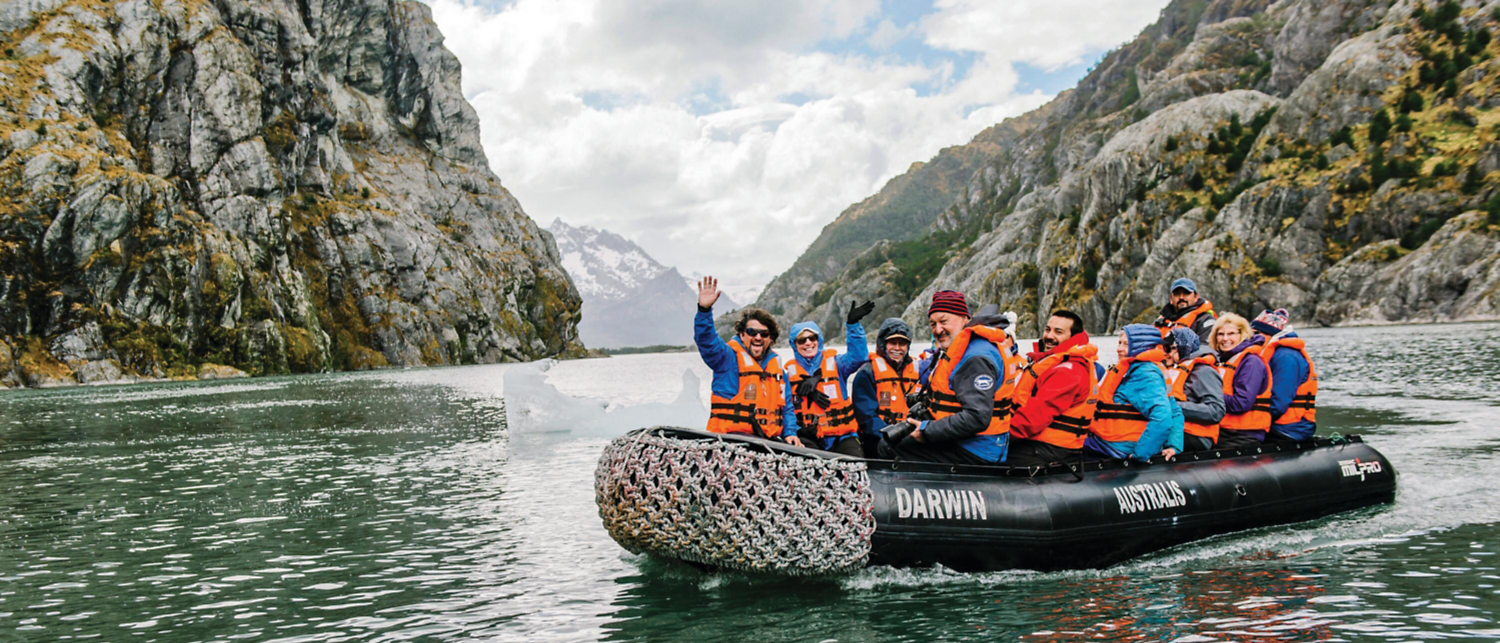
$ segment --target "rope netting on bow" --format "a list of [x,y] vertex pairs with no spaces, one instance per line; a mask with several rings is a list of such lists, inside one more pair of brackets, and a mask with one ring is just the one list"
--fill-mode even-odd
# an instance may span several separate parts
[[720,568],[795,575],[840,573],[860,568],[866,565],[875,526],[869,477],[863,462],[817,458],[777,452],[742,442],[711,439],[680,439],[652,429],[621,436],[603,450],[595,475],[596,500],[607,532],[628,551],[675,558]]

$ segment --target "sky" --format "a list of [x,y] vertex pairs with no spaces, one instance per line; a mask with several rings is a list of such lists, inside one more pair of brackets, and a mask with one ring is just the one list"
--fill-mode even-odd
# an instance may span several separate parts
[[943,147],[965,143],[988,126],[1038,107],[1077,82],[1093,63],[1155,21],[1167,0],[425,0],[463,68],[463,91],[480,116],[483,145],[492,168],[530,216],[544,227],[555,219],[610,230],[637,243],[656,259],[681,271],[716,275],[732,294],[751,292],[785,270],[842,210],[874,193],[914,162],[928,160]]

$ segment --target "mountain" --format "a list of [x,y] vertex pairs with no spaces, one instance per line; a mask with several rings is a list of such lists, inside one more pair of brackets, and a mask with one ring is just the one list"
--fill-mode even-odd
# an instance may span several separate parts
[[[956,178],[918,165],[833,221],[820,238],[858,238],[859,252],[815,244],[756,301],[789,321],[813,318],[831,329],[850,298],[875,299],[877,313],[919,322],[933,290],[964,290],[973,303],[992,303],[1021,312],[1022,334],[1035,334],[1050,310],[1066,306],[1080,313],[1095,333],[1154,318],[1173,277],[1190,275],[1219,310],[1253,314],[1266,307],[1288,307],[1295,323],[1332,325],[1500,318],[1500,91],[1500,46],[1493,42],[1500,11],[1475,2],[1414,3],[1350,0],[1174,0],[1142,34],[1106,56],[1080,83],[1048,104],[938,155],[940,160],[964,152],[985,157],[976,167],[954,164],[962,188],[950,196]],[[921,223],[913,212],[938,213],[917,235],[902,227]],[[890,205],[913,193],[922,197],[901,207]]]
[[[586,226],[572,227],[558,219],[549,226],[562,258],[562,263],[582,297],[582,318],[578,325],[581,338],[586,345],[597,348],[617,348],[662,345],[691,345],[697,297],[694,281],[685,278],[674,268],[660,264],[632,242],[616,234]],[[722,295],[714,308],[721,313],[739,308],[728,295]]]
[[556,248],[489,169],[480,145],[478,119],[461,93],[459,62],[446,50],[425,4],[394,0],[164,0],[158,1],[30,0],[1,6],[0,189],[7,195],[0,224],[0,383],[39,386],[245,372],[256,374],[523,360],[581,352],[576,337],[581,299],[562,269]]

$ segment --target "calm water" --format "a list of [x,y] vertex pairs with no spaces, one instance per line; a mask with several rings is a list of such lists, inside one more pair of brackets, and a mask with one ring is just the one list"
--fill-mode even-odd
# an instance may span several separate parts
[[[107,641],[683,640],[852,641],[872,640],[1345,641],[1500,640],[1500,323],[1428,327],[1309,331],[1322,376],[1321,431],[1359,432],[1391,459],[1401,474],[1397,504],[1306,525],[1229,536],[1173,549],[1100,572],[960,574],[940,570],[871,570],[846,578],[806,582],[712,574],[626,554],[604,535],[592,500],[593,462],[608,438],[560,433],[508,434],[500,366],[240,381],[0,393],[0,641],[102,640]],[[693,353],[565,362],[549,372],[549,382],[568,394],[628,405],[667,402],[677,396],[685,367],[708,376]]]

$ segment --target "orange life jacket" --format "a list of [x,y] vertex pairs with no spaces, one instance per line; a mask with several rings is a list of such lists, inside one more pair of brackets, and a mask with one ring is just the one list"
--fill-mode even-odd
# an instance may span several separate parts
[[[1173,367],[1165,370],[1165,374],[1172,397],[1180,402],[1187,402],[1186,385],[1192,370],[1199,367],[1216,368],[1217,360],[1213,355],[1204,355],[1184,363],[1180,363]],[[1184,429],[1185,434],[1206,438],[1213,442],[1217,442],[1220,428],[1218,424],[1203,424],[1185,420]]]
[[1316,397],[1319,385],[1313,361],[1306,351],[1304,339],[1287,337],[1269,341],[1263,349],[1262,354],[1267,356],[1267,367],[1277,348],[1285,348],[1299,351],[1309,364],[1308,379],[1297,388],[1292,402],[1286,411],[1279,417],[1273,420],[1273,424],[1284,425],[1303,420],[1316,423]]
[[[1264,389],[1256,395],[1251,410],[1243,413],[1227,413],[1220,424],[1220,429],[1251,431],[1268,431],[1271,424],[1270,410],[1271,386],[1271,376],[1267,365],[1267,380]],[[1252,345],[1234,356],[1220,367],[1223,373],[1223,391],[1226,399],[1234,394],[1234,381],[1238,366],[1247,355],[1261,356],[1265,345],[1257,346]]]
[[717,394],[711,396],[710,415],[706,431],[714,433],[758,435],[762,437],[777,437],[782,433],[783,413],[784,404],[780,377],[781,369],[776,355],[771,355],[764,368],[753,359],[747,350],[737,342],[728,343],[735,353],[738,369],[739,389],[734,398],[725,398]]
[[1167,325],[1158,327],[1164,337],[1169,334],[1174,328],[1181,327],[1192,329],[1194,324],[1200,316],[1205,315],[1212,319],[1216,317],[1212,309],[1212,303],[1208,300],[1200,297],[1200,304],[1190,311],[1180,316]]
[[883,357],[872,352],[870,358],[878,404],[876,415],[889,426],[905,419],[909,410],[905,397],[916,389],[919,375],[914,361],[908,359],[904,368],[898,371]]
[[1036,435],[1024,437],[1067,449],[1081,449],[1088,433],[1088,428],[1094,418],[1099,391],[1099,382],[1095,368],[1098,350],[1092,343],[1073,347],[1064,352],[1052,354],[1024,368],[1014,388],[1012,400],[1014,409],[1021,409],[1037,392],[1040,378],[1050,369],[1066,361],[1074,362],[1085,370],[1090,383],[1089,393],[1086,399],[1056,416],[1051,423]]
[[[800,428],[815,428],[819,438],[833,437],[854,433],[857,429],[852,402],[846,397],[840,385],[837,364],[837,352],[833,349],[825,349],[818,367],[817,388],[829,398],[830,403],[826,409],[805,399],[798,400],[795,412]],[[800,364],[799,360],[794,357],[788,360],[784,368],[788,384],[794,391],[801,382],[811,376]]]
[[1158,347],[1143,352],[1133,357],[1126,357],[1110,368],[1099,388],[1097,411],[1088,431],[1108,442],[1137,441],[1147,428],[1149,419],[1128,403],[1115,402],[1114,394],[1134,363],[1143,362],[1151,364],[1165,376],[1161,362],[1165,359],[1165,352]]
[[[932,393],[929,408],[935,421],[957,413],[963,409],[950,381],[957,364],[961,361],[972,339],[976,335],[994,344],[998,350],[1007,337],[1004,330],[986,326],[975,326],[962,329],[954,338],[949,346],[936,357],[938,361],[929,379],[929,386]],[[997,364],[1001,380],[994,383],[994,399],[993,408],[988,426],[976,435],[993,435],[1008,434],[1010,429],[1011,405],[1010,395],[1013,388],[1005,382],[1004,364]]]

